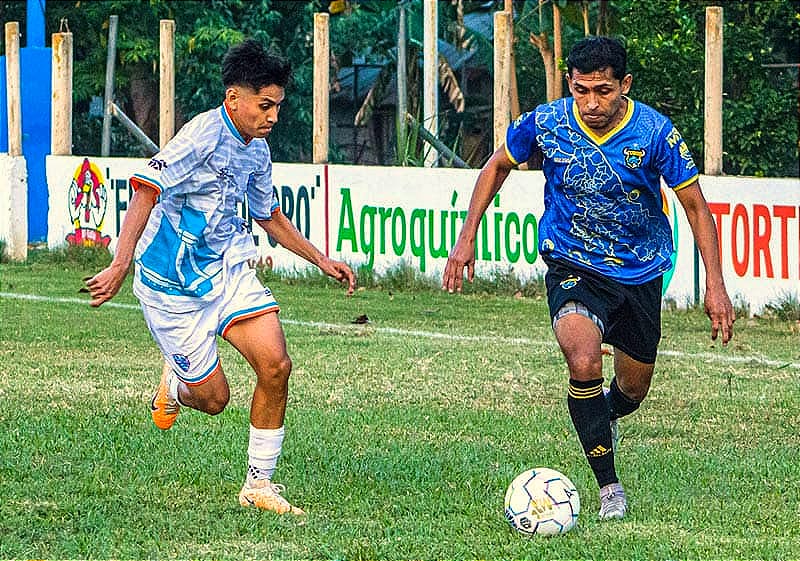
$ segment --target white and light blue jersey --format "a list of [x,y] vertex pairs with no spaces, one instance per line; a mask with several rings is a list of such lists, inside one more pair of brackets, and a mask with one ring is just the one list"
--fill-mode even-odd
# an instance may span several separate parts
[[621,122],[602,137],[597,136],[582,120],[573,99],[569,97],[539,106],[535,111],[521,115],[508,129],[506,137],[506,153],[514,163],[526,163],[537,151],[544,154],[543,171],[545,178],[544,213],[539,224],[539,249],[542,256],[569,261],[624,283],[639,284],[653,279],[670,269],[673,246],[671,231],[666,211],[666,200],[661,190],[661,176],[670,188],[678,190],[691,184],[698,178],[698,171],[686,144],[669,119],[645,104],[627,98],[627,111]]
[[255,138],[246,143],[237,130],[224,106],[198,115],[188,122],[168,144],[130,179],[132,187],[150,186],[160,195],[136,248],[136,274],[134,280],[134,293],[144,303],[157,308],[179,312],[197,309],[220,294],[224,273],[223,260],[229,265],[255,258],[257,254],[251,234],[238,208],[245,200],[251,217],[268,220],[278,208],[271,177],[272,167],[269,146],[264,138]]

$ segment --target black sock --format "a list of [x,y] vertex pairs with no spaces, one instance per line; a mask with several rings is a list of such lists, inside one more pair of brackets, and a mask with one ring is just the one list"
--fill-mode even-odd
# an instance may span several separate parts
[[613,420],[630,414],[640,407],[640,402],[635,401],[624,394],[618,386],[616,376],[611,380],[610,390],[606,396],[606,398],[610,412],[610,418]]
[[615,471],[610,426],[610,414],[602,386],[603,378],[585,382],[570,379],[567,401],[569,411],[580,441],[590,466],[600,487],[612,483],[619,482]]

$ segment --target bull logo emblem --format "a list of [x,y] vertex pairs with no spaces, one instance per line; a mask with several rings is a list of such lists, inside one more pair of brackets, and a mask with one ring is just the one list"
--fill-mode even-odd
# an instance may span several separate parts
[[88,246],[101,245],[107,248],[112,237],[102,235],[101,231],[107,206],[107,190],[101,173],[97,166],[85,158],[74,174],[69,190],[69,198],[68,205],[70,218],[76,231],[66,235],[66,241],[71,245],[79,245]]

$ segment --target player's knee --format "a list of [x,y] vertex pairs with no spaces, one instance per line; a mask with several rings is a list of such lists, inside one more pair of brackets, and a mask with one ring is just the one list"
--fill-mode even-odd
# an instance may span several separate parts
[[641,381],[633,383],[626,383],[620,384],[620,390],[624,395],[625,397],[634,402],[641,403],[646,397],[649,391],[650,387],[649,381]]
[[282,385],[287,382],[292,370],[292,359],[286,354],[269,361],[259,366],[258,373],[259,381],[271,385]]
[[229,402],[230,398],[229,390],[225,387],[224,391],[220,392],[209,397],[205,402],[204,412],[210,415],[217,415],[224,411],[225,408]]
[[581,353],[576,353],[566,357],[571,377],[577,380],[587,381],[596,379],[602,376],[602,359],[591,354]]

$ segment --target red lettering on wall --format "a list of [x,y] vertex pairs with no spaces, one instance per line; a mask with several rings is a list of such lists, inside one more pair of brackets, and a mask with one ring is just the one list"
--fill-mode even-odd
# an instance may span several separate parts
[[768,207],[760,204],[753,205],[753,260],[754,268],[753,273],[755,277],[761,277],[761,260],[759,255],[763,253],[765,267],[766,277],[770,278],[774,277],[770,252],[769,244],[771,236],[771,215]]
[[[737,204],[734,209],[733,213],[731,235],[731,241],[733,264],[734,270],[738,276],[742,277],[746,275],[749,263],[750,246],[750,240],[749,221],[745,207],[741,204]],[[739,259],[738,240],[740,236],[744,247],[743,258]],[[741,236],[738,235],[740,221],[742,224]]]
[[722,216],[730,214],[730,203],[719,203],[707,202],[708,206],[715,222],[717,231],[718,251],[720,258],[720,262],[721,264],[723,259],[722,242]]
[[788,262],[788,219],[796,217],[796,209],[794,206],[782,205],[773,205],[773,214],[780,219],[780,226],[781,236],[780,240],[781,256],[781,278],[789,279]]

